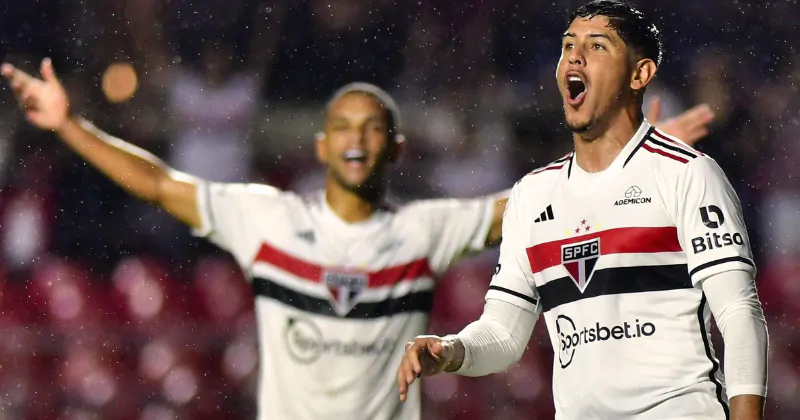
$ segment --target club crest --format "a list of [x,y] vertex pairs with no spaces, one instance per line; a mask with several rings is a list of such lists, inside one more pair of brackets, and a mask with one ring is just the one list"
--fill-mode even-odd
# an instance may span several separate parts
[[562,265],[566,268],[579,290],[583,293],[591,280],[594,269],[600,254],[600,238],[596,238],[591,240],[578,243],[561,245],[561,255]]

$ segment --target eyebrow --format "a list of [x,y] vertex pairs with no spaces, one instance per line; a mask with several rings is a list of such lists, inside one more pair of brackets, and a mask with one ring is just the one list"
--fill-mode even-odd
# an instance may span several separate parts
[[[601,33],[591,33],[587,35],[590,38],[602,38],[606,39],[610,42],[612,42],[611,38],[609,35]],[[573,33],[569,32],[565,32],[562,36],[562,39],[569,37],[574,37],[572,38],[578,37]]]
[[[350,123],[350,119],[344,116],[338,115],[332,115],[327,118],[326,123]],[[381,116],[373,115],[366,118],[365,123],[369,123],[378,122],[383,124],[386,123]]]

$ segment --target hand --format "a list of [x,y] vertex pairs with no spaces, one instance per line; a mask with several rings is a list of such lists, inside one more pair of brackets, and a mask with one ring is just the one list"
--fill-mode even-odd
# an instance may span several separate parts
[[63,87],[56,77],[51,60],[46,58],[41,65],[41,71],[42,79],[37,79],[7,63],[3,64],[1,70],[3,76],[7,78],[16,97],[22,107],[29,122],[42,129],[56,130],[63,126],[68,121],[69,104],[67,95]]
[[407,343],[405,352],[397,373],[397,377],[401,403],[406,400],[409,386],[418,378],[436,375],[449,367],[453,361],[456,352],[454,343],[450,340],[445,341],[440,337],[429,335],[416,337],[412,342]]
[[649,121],[654,122],[655,126],[668,134],[678,138],[690,145],[695,144],[709,133],[708,124],[714,119],[715,115],[708,104],[701,104],[694,107],[671,119],[664,121],[659,121],[661,106],[659,98],[654,98],[651,102],[650,110],[647,117]]

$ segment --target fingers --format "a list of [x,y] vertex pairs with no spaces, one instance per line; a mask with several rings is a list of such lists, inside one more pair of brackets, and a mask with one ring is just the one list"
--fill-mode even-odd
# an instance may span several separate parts
[[24,72],[7,63],[4,63],[1,69],[2,75],[8,79],[11,88],[14,94],[20,101],[21,105],[28,105],[30,102],[30,92],[27,91],[27,87],[30,86],[30,82],[34,80],[31,76]]
[[53,66],[52,62],[50,58],[45,58],[42,62],[40,71],[43,79],[48,82],[53,82],[58,81]]
[[432,353],[435,354],[438,360],[443,367],[451,362],[455,353],[455,349],[453,343],[449,341],[441,341],[436,343],[432,347]]
[[414,361],[411,359],[417,359],[416,353],[418,349],[414,348],[415,342],[410,342],[407,346],[403,359],[398,369],[397,377],[400,400],[402,402],[406,401],[408,390],[410,386],[418,376],[416,371],[414,369]]
[[419,341],[415,340],[407,349],[405,358],[409,363],[410,370],[407,377],[409,385],[414,379],[419,377],[422,372],[422,367],[419,356],[420,351],[424,351]]
[[696,143],[701,139],[709,134],[709,130],[708,126],[716,116],[708,104],[700,104],[686,111],[680,115],[664,123],[662,129],[669,134],[675,135],[688,144],[692,145]]
[[406,350],[398,370],[397,377],[401,403],[406,400],[409,387],[419,378],[436,374],[442,370],[439,366],[442,353],[447,351],[439,344],[440,340],[438,337],[420,337],[406,344]]
[[13,87],[15,85],[20,86],[32,80],[32,77],[26,73],[16,68],[12,65],[5,62],[2,66],[2,72],[3,76],[7,78]]
[[654,97],[651,101],[649,111],[646,119],[652,123],[658,122],[660,117],[661,111],[661,102],[658,97]]
[[715,116],[709,105],[705,104],[700,104],[687,111],[684,118],[688,121],[687,122],[695,126],[704,127],[712,121]]
[[0,73],[5,77],[9,78],[12,74],[14,70],[14,66],[8,63],[3,63],[0,67]]

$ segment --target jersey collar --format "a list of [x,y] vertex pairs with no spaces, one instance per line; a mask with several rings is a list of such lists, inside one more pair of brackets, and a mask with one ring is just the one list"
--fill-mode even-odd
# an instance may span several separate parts
[[[598,174],[615,172],[616,170],[624,168],[641,146],[648,136],[648,134],[655,128],[645,118],[631,139],[623,148],[608,168]],[[569,179],[572,175],[574,170],[583,172],[578,166],[575,160],[576,151],[571,152],[567,175]]]

